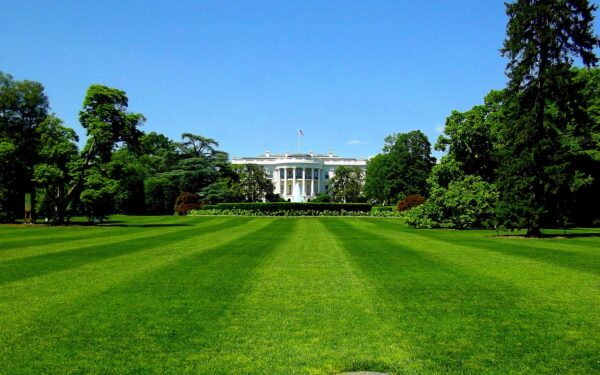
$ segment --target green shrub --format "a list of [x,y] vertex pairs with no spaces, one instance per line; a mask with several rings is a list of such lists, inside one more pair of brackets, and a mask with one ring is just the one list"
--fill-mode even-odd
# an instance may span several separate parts
[[417,228],[453,228],[457,229],[489,227],[495,212],[495,208],[498,198],[498,194],[494,185],[486,182],[479,176],[468,175],[449,183],[447,189],[434,184],[430,193],[430,199],[425,203],[404,212],[403,216],[407,224]]
[[381,212],[386,211],[386,212],[390,212],[394,211],[394,207],[392,206],[373,206],[371,210],[371,213]]
[[315,198],[310,201],[314,203],[332,202],[331,201],[331,197],[327,194],[323,193],[319,193]]
[[371,210],[371,216],[376,217],[399,217],[400,213],[396,211],[396,210],[394,206],[373,206]]

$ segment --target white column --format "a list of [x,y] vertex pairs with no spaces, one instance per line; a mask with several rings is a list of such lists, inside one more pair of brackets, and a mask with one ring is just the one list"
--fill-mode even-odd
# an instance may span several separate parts
[[291,195],[295,194],[293,192],[294,187],[295,189],[296,181],[296,169],[295,166],[292,170],[293,172],[293,176],[292,191],[290,193]]
[[287,195],[287,167],[285,167],[284,170],[284,182],[283,180],[284,187],[283,191],[284,191],[283,195]]
[[281,168],[278,168],[276,174],[277,172],[278,185],[277,194],[281,194],[281,187],[283,183],[281,175]]
[[317,196],[320,192],[320,185],[321,181],[320,177],[321,173],[321,169],[319,167],[317,170],[317,180],[316,184],[317,188],[316,194]]
[[306,183],[305,185],[306,179],[306,168],[303,167],[302,170],[302,184],[301,195],[304,197],[306,195],[304,190],[305,190]]
[[311,168],[311,178],[312,176],[311,185],[311,196],[315,196],[315,169],[313,168]]

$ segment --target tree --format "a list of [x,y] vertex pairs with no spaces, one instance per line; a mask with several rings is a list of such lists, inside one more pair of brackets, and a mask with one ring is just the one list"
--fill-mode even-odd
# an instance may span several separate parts
[[218,143],[216,140],[199,135],[195,135],[190,133],[183,133],[182,136],[181,151],[185,154],[191,155],[193,157],[205,156],[210,155],[215,151],[215,147],[218,147]]
[[394,156],[387,153],[382,153],[375,156],[368,160],[367,167],[367,175],[365,179],[364,190],[365,195],[375,202],[386,204],[390,204],[391,200],[398,199],[398,192],[393,191],[395,186],[389,178],[391,176],[395,174],[394,167],[395,169]]
[[[216,149],[218,144],[215,140],[199,135],[188,133],[182,134],[183,143],[176,143],[161,134],[149,133],[141,137],[140,148],[145,155],[142,156],[144,163],[150,166],[149,173],[146,178],[144,191],[148,212],[156,214],[172,213],[174,201],[179,194],[185,192],[192,192],[200,197],[205,201],[217,201],[233,199],[240,199],[233,190],[233,183],[238,181],[238,175],[232,170],[227,153]],[[159,200],[164,199],[169,204],[163,205]],[[224,181],[224,185],[219,183]]]
[[503,132],[505,147],[501,153],[498,184],[501,194],[499,213],[504,225],[508,227],[526,227],[528,236],[540,236],[542,225],[551,225],[564,220],[573,193],[586,183],[587,176],[576,169],[571,158],[573,150],[581,147],[579,138],[572,135],[591,132],[591,124],[580,104],[579,92],[574,84],[572,66],[574,57],[580,57],[585,66],[594,66],[598,62],[593,49],[600,45],[600,41],[593,33],[593,11],[597,8],[585,0],[518,0],[507,5],[508,24],[506,38],[501,53],[509,59],[506,70],[509,81],[505,99],[507,108]]
[[141,154],[128,148],[121,148],[113,152],[111,160],[106,166],[107,176],[111,179],[119,182],[114,193],[113,202],[115,212],[127,214],[144,214],[144,180],[150,176],[153,172],[153,164],[148,160],[151,156]]
[[[67,208],[71,207],[75,211],[83,197],[83,208],[90,214],[106,215],[105,210],[112,208],[105,205],[111,194],[115,193],[115,181],[108,176],[107,165],[112,160],[113,151],[121,145],[137,147],[141,131],[137,128],[144,122],[144,117],[140,114],[127,112],[128,99],[126,93],[120,90],[100,85],[91,85],[87,92],[80,115],[80,122],[87,132],[88,140],[78,160],[72,163],[71,173],[72,177],[66,197],[66,204],[59,206],[54,217],[56,224],[63,224],[67,216]],[[94,199],[100,200],[95,204]]]
[[174,182],[169,178],[162,176],[148,177],[144,182],[144,191],[145,207],[146,213],[151,214],[158,215],[173,214],[174,207],[176,198],[179,193],[179,190]]
[[265,200],[268,194],[272,194],[274,190],[274,186],[265,169],[261,166],[253,164],[247,164],[243,165],[237,165],[233,167],[237,177],[231,181],[231,189],[234,197],[239,197],[242,201],[251,202],[257,202]]
[[177,143],[162,134],[154,132],[142,134],[139,144],[139,153],[143,163],[154,173],[166,172],[174,167],[180,158],[180,155],[177,151]]
[[114,213],[114,202],[118,189],[119,181],[108,177],[101,168],[91,168],[87,173],[79,199],[78,206],[79,212],[88,217],[89,221],[104,220],[112,213]]
[[252,164],[245,164],[245,165],[238,167],[239,183],[233,187],[234,195],[240,195],[248,202],[256,202],[261,201],[265,198],[267,194],[273,193],[274,189],[274,186],[263,167]]
[[43,162],[35,165],[34,170],[34,179],[36,186],[36,211],[54,221],[58,220],[58,214],[67,210],[69,205],[67,194],[69,187],[73,180],[72,171],[78,157],[77,136],[74,130],[65,126],[61,120],[53,116],[49,116],[35,129],[42,144],[39,150],[39,155]]
[[25,80],[21,81],[14,80],[12,76],[0,72],[0,151],[3,161],[0,170],[0,221],[12,221],[23,212],[24,193],[33,191],[33,167],[39,160],[38,149],[40,141],[35,129],[48,116],[49,103],[43,87],[40,83]]
[[368,198],[384,203],[395,203],[406,195],[412,194],[427,195],[427,189],[426,180],[436,160],[431,155],[431,145],[425,134],[418,130],[407,133],[392,134],[385,138],[383,153],[371,159],[368,164],[365,185],[365,193]]
[[494,216],[498,195],[494,185],[483,180],[479,175],[465,175],[456,161],[450,157],[444,157],[441,162],[434,167],[428,181],[430,188],[430,197],[426,202],[406,211],[405,218],[407,224],[419,228],[453,228],[457,229],[489,227],[491,221]]
[[[239,185],[235,181],[230,178],[226,178],[217,181],[202,189],[201,193],[199,194],[203,202],[211,204],[223,203],[228,202],[240,202],[244,198],[235,192],[239,192]],[[235,183],[238,187],[236,190],[232,187]]]
[[581,89],[581,93],[584,100],[584,106],[592,125],[588,131],[578,135],[579,141],[581,148],[575,152],[574,162],[576,165],[575,169],[590,177],[592,182],[581,187],[575,194],[571,221],[576,225],[590,225],[596,222],[600,221],[600,200],[596,197],[600,197],[600,69],[596,68],[590,69],[578,69],[575,69],[575,82]]
[[10,222],[14,220],[16,216],[16,213],[10,204],[11,198],[14,194],[13,185],[16,178],[13,167],[17,162],[17,152],[15,144],[7,139],[0,139],[0,222]]
[[496,152],[499,140],[502,123],[502,101],[505,94],[501,91],[492,91],[484,98],[484,104],[475,106],[466,112],[453,111],[446,121],[443,135],[439,136],[435,148],[440,151],[446,151],[448,156],[460,164],[461,168],[465,174],[481,176],[484,180],[491,182],[495,180],[496,170],[498,164]]
[[351,167],[341,166],[336,168],[335,173],[330,182],[330,189],[333,200],[346,203],[356,202],[360,199],[363,182],[363,175],[362,170],[358,167]]
[[218,174],[211,162],[207,158],[193,157],[195,158],[182,159],[172,170],[159,174],[172,180],[178,186],[179,192],[198,192],[205,187],[209,185],[217,180]]

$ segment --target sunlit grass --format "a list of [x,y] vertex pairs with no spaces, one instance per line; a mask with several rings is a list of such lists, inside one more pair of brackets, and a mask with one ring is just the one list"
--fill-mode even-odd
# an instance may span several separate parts
[[354,370],[368,370],[395,373],[586,373],[600,371],[600,230],[575,230],[570,238],[523,239],[516,237],[496,237],[493,231],[411,230],[395,219],[341,218],[254,218],[117,217],[110,225],[95,227],[0,226],[0,373],[254,373],[277,374],[304,373],[326,374]]

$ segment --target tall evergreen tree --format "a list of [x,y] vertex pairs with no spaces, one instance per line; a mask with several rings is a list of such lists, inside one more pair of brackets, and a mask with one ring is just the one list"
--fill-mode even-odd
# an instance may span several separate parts
[[586,177],[576,170],[571,157],[581,138],[574,135],[591,131],[591,124],[579,102],[580,98],[573,80],[572,65],[575,57],[580,57],[585,66],[593,66],[598,62],[593,49],[599,45],[599,39],[593,33],[593,11],[597,8],[586,0],[518,0],[507,5],[508,22],[506,39],[501,53],[509,59],[507,70],[509,83],[505,100],[506,117],[503,131],[504,141],[499,169],[499,188],[501,193],[500,216],[507,227],[525,227],[529,236],[539,236],[543,225],[555,225],[567,216],[571,193],[586,182]]

